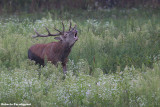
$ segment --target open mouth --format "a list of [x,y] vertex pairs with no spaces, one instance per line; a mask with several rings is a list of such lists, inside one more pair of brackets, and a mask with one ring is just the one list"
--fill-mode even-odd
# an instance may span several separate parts
[[77,31],[74,36],[76,42],[78,40]]
[[75,37],[77,37],[77,33],[75,33]]

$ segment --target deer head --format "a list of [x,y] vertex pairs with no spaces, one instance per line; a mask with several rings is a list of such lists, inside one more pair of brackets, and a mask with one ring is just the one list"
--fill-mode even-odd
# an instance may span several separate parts
[[33,38],[38,37],[43,37],[56,36],[54,39],[58,40],[65,44],[68,44],[70,48],[71,47],[75,44],[74,43],[78,40],[77,32],[78,33],[77,29],[76,28],[76,24],[72,29],[72,25],[70,20],[70,24],[69,29],[68,31],[65,31],[64,23],[62,21],[63,31],[61,31],[55,28],[54,29],[60,33],[55,34],[51,34],[49,30],[47,30],[49,29],[45,27],[48,33],[47,35],[40,34],[35,30],[37,29],[34,30],[37,35],[32,36]]

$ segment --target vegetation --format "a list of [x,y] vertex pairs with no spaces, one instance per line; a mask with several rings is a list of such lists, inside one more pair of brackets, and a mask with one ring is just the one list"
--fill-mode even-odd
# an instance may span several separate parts
[[[48,13],[31,14],[13,15],[7,16],[5,15],[0,18],[0,90],[0,103],[30,103],[34,106],[110,106],[159,106],[160,104],[160,61],[159,63],[160,55],[160,29],[159,20],[160,14],[159,10],[148,9],[147,11],[140,9],[133,8],[128,10],[122,9],[108,9],[101,11],[91,11],[75,10],[71,12],[51,11]],[[42,33],[46,33],[44,26],[47,26],[51,30],[54,26],[61,30],[61,26],[59,17],[61,17],[66,26],[70,26],[68,20],[72,19],[72,22],[77,24],[79,40],[75,44],[69,57],[68,69],[69,69],[65,79],[60,64],[57,69],[54,65],[48,63],[46,67],[40,68],[31,61],[27,60],[27,51],[30,46],[36,43],[46,43],[55,41],[52,37],[44,38],[38,38],[34,39],[30,37],[34,34],[33,29],[35,28]],[[56,32],[52,30],[53,33]]]

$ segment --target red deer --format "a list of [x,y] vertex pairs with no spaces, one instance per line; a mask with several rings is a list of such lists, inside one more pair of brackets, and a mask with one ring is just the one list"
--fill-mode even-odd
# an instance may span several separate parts
[[45,44],[36,44],[30,47],[28,51],[28,57],[30,60],[34,60],[36,64],[40,64],[40,65],[44,66],[45,58],[48,61],[52,61],[50,62],[57,66],[57,62],[61,62],[63,68],[63,72],[66,73],[67,69],[66,65],[68,58],[67,58],[72,48],[72,47],[77,40],[78,40],[78,36],[77,35],[78,31],[76,29],[76,25],[72,29],[71,25],[71,21],[70,24],[70,26],[68,31],[65,32],[65,28],[63,22],[62,23],[63,27],[63,31],[61,31],[55,28],[54,29],[60,33],[55,34],[51,34],[47,27],[46,29],[48,33],[47,35],[39,34],[36,30],[36,29],[34,30],[36,34],[36,35],[33,36],[33,38],[38,37],[42,37],[57,36],[53,38],[59,41],[57,42],[53,42]]

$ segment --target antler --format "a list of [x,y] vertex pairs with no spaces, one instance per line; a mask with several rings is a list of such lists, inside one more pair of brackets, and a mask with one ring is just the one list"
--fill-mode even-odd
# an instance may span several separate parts
[[61,33],[61,34],[65,32],[65,29],[63,21],[62,22],[63,28],[63,32],[62,32],[59,30],[55,28],[54,29],[60,33]]
[[[56,34],[51,34],[47,27],[45,27],[48,33],[47,35],[40,34],[36,31],[36,29],[33,30],[35,31],[36,35],[31,36],[34,38],[38,37],[59,36],[59,35],[63,35],[65,31],[65,27],[64,27],[64,24],[62,20],[63,32],[60,31],[60,30],[58,30],[58,29],[54,28],[56,31],[60,32]],[[70,28],[71,28],[71,24],[70,24]],[[71,22],[70,22],[71,23]]]
[[72,24],[70,20],[70,24],[69,31],[71,30],[71,26]]
[[60,31],[55,28],[54,29],[60,33],[55,34],[51,34],[47,27],[45,27],[48,33],[47,35],[39,34],[36,30],[35,28],[34,30],[37,35],[33,35],[32,37],[34,38],[39,37],[43,37],[54,36],[58,36],[63,34],[64,33]]
[[65,29],[63,21],[62,20],[63,30],[63,34],[65,30]]

